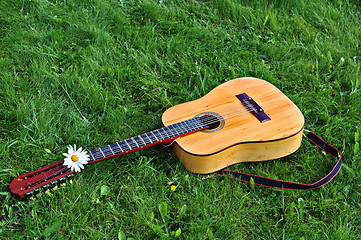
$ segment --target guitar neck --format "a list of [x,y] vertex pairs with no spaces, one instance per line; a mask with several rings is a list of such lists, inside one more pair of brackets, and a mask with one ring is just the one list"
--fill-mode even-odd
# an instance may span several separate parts
[[[208,126],[202,123],[199,117],[197,117],[184,121],[158,129],[121,141],[99,148],[87,152],[90,158],[87,164],[98,162],[107,159],[122,155],[159,144],[168,144],[180,137],[208,128]],[[63,160],[57,162],[19,176],[15,178],[10,185],[11,192],[18,195],[23,198],[31,195],[40,191],[41,188],[49,188],[58,183],[66,180],[66,179],[74,176],[74,172],[67,167],[63,165]]]
[[185,135],[205,129],[208,127],[200,122],[199,116],[191,119],[174,124],[132,137],[121,141],[110,144],[106,146],[95,149],[87,152],[90,158],[87,164],[90,164],[111,158],[126,154],[146,148],[159,144],[167,144],[172,142],[176,139]]

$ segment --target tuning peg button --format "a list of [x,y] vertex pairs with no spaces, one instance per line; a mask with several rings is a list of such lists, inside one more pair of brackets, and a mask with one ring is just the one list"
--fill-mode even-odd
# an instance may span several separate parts
[[32,191],[26,192],[25,195],[29,196],[33,194],[34,193],[33,189]]
[[56,180],[49,182],[53,185],[56,185],[58,182],[58,180]]

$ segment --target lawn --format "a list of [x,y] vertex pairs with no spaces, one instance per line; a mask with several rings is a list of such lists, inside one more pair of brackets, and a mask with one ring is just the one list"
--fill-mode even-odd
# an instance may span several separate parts
[[[361,11],[359,2],[350,0],[248,1],[215,0],[205,1],[29,0],[18,1],[2,0],[0,6],[0,239],[278,239],[361,239],[361,156],[360,149],[361,105]],[[162,127],[161,114],[171,106],[200,98],[217,86],[231,79],[247,76],[264,79],[277,87],[297,105],[305,117],[305,128],[315,132],[343,153],[343,167],[337,176],[328,184],[318,189],[306,191],[280,190],[251,185],[224,176],[195,174],[187,171],[169,148],[160,146],[146,149],[90,165],[64,185],[28,199],[21,199],[9,193],[9,185],[13,178],[61,159],[69,144],[76,144],[90,150]],[[311,183],[320,179],[332,169],[337,159],[324,154],[304,138],[299,150],[287,157],[264,162],[235,164],[228,169],[289,181]]]

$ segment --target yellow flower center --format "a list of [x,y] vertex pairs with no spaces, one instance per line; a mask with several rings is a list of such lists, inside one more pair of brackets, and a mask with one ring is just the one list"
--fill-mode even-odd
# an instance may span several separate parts
[[73,156],[72,154],[71,159],[73,162],[77,162],[79,160],[78,156],[74,155]]

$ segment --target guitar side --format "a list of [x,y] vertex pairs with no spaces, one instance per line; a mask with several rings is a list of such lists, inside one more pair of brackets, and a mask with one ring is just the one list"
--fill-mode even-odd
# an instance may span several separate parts
[[[226,167],[235,163],[253,161],[261,161],[273,159],[289,155],[298,149],[301,143],[304,123],[304,119],[302,114],[295,104],[273,85],[263,80],[255,78],[238,78],[222,84],[214,89],[202,98],[172,107],[165,111],[162,117],[163,124],[166,126],[203,113],[212,113],[219,114],[224,119],[223,124],[218,130],[198,132],[178,139],[174,145],[174,149],[175,155],[179,158],[186,169],[192,172],[204,174],[210,173]],[[250,113],[245,111],[245,107],[235,95],[246,93],[256,101],[270,118],[270,120],[265,122],[260,122],[255,116]]]

